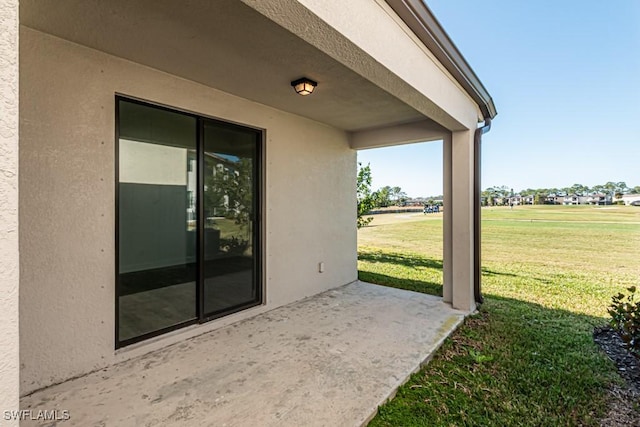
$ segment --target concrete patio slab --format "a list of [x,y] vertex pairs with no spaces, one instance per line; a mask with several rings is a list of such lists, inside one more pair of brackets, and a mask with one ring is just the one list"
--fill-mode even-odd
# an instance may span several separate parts
[[[441,343],[463,320],[464,313],[452,309],[437,297],[360,282],[350,284],[260,315],[123,363],[40,391],[21,399],[21,410],[31,410],[34,418],[40,410],[68,412],[70,420],[57,422],[57,426],[303,426],[358,426],[366,423],[403,382],[428,359]],[[29,420],[20,425],[55,425],[48,421]]]

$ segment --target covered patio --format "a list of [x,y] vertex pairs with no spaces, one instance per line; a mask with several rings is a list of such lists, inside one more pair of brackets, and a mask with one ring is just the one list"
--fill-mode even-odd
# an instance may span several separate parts
[[[375,285],[358,281],[202,335],[128,361],[34,393],[21,399],[21,410],[31,410],[34,419],[40,410],[68,411],[70,425],[122,426],[173,425],[223,426],[359,426],[367,423],[377,410],[413,372],[429,359],[445,338],[463,319],[465,313],[453,309],[438,297]],[[22,425],[50,425],[50,421],[26,421]]]
[[[26,410],[68,410],[74,425],[163,425],[187,422],[191,425],[339,425],[364,423],[408,375],[426,361],[443,338],[480,302],[479,199],[480,139],[497,113],[490,95],[422,0],[355,0],[347,2],[316,0],[223,0],[185,4],[171,0],[56,1],[0,0],[0,312],[0,408],[14,414],[5,424],[16,426]],[[356,176],[358,150],[436,140],[443,140],[444,226],[442,299],[357,282]],[[302,78],[317,85],[311,96],[301,96],[291,85]]]

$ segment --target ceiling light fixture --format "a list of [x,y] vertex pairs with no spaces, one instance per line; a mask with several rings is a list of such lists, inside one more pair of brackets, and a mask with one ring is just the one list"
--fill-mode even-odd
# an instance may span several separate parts
[[305,77],[298,79],[291,82],[291,86],[295,89],[296,93],[303,96],[310,95],[314,90],[317,85],[317,82],[311,80]]

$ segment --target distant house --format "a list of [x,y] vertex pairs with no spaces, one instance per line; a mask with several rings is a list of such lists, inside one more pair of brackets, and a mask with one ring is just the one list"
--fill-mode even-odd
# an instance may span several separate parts
[[563,194],[557,194],[551,193],[544,198],[544,204],[557,205],[561,205],[563,204],[565,195]]
[[577,194],[573,194],[571,195],[566,195],[564,196],[562,204],[565,205],[582,205],[587,204],[588,197],[586,196],[581,195]]
[[494,197],[493,200],[493,205],[496,206],[500,206],[507,205],[508,203],[508,198],[506,197]]
[[628,206],[634,203],[635,202],[640,203],[640,194],[624,194],[621,199],[624,203],[624,204]]
[[575,195],[567,195],[565,196],[564,196],[562,204],[565,205],[575,205],[579,204],[578,201],[578,197]]
[[523,204],[523,198],[520,194],[516,194],[511,196],[503,198],[503,202],[505,205],[512,206],[517,206]]
[[534,203],[534,197],[533,195],[529,195],[525,196],[518,194],[516,194],[510,198],[510,203],[515,206],[520,205],[533,205]]
[[412,198],[406,201],[405,204],[407,206],[423,206],[426,201],[426,199],[425,199],[421,197],[417,198]]
[[522,199],[521,195],[517,194],[508,198],[508,200],[507,204],[508,204],[511,206],[517,206],[522,204]]
[[508,197],[502,198],[502,204],[511,206],[528,205],[534,205],[534,196],[532,195],[525,196],[518,194]]
[[612,198],[610,195],[602,193],[593,193],[587,197],[586,203],[590,205],[610,205],[612,202]]

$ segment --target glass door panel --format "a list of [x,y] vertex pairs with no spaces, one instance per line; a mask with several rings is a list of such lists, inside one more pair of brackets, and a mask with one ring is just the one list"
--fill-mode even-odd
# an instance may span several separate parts
[[118,100],[118,137],[118,339],[120,343],[177,325],[196,318],[196,289],[197,271],[196,248],[197,211],[196,206],[197,184],[197,121],[194,117],[128,101]]
[[258,152],[259,133],[253,130],[206,120],[203,124],[204,153],[204,188],[203,201],[204,207],[203,256],[204,278],[203,295],[204,317],[209,317],[238,310],[249,305],[258,303],[260,299],[257,276],[257,226],[256,228]]

